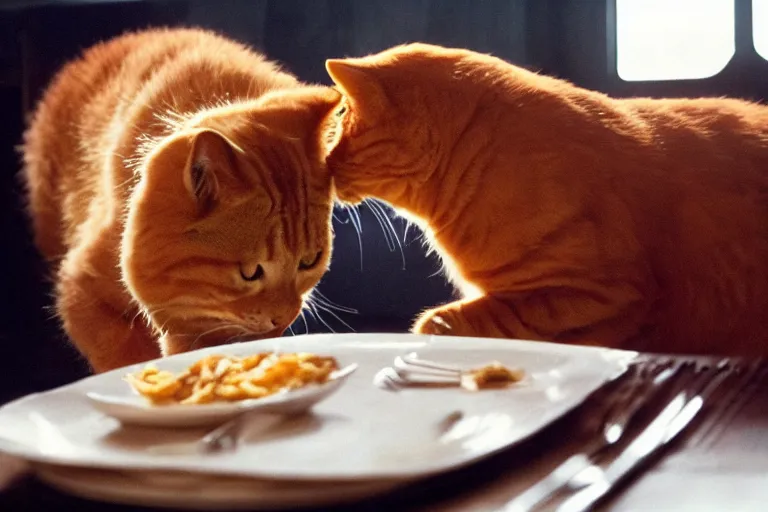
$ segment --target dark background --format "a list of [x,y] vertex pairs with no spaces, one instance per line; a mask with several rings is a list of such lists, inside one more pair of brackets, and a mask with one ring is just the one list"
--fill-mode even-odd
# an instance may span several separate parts
[[[87,374],[86,366],[67,342],[49,308],[51,302],[44,269],[32,245],[17,180],[19,164],[14,148],[20,141],[24,120],[47,82],[61,64],[95,42],[126,30],[162,25],[190,25],[208,27],[255,46],[307,82],[329,83],[324,68],[325,58],[362,55],[405,42],[422,41],[491,53],[515,63],[617,96],[733,96],[756,100],[768,99],[768,63],[753,51],[751,0],[736,0],[736,54],[723,71],[709,79],[659,82],[623,82],[615,72],[615,8],[613,0],[269,0],[60,1],[30,2],[0,0],[0,403],[29,392],[51,388]],[[362,263],[358,236],[344,211],[334,223],[336,241],[332,267],[319,288],[330,300],[358,310],[358,314],[338,314],[356,331],[405,331],[419,310],[452,299],[452,292],[438,273],[438,261],[426,257],[415,228],[403,240],[404,223],[391,219],[402,249],[388,241],[371,209],[362,209]],[[326,312],[323,316],[338,333],[350,330]],[[310,319],[309,332],[326,332],[329,327]],[[295,330],[305,332],[303,322]]]

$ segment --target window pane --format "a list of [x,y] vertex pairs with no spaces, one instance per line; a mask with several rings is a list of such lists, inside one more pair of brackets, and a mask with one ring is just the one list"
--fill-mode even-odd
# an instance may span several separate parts
[[753,26],[753,40],[755,49],[763,58],[768,59],[768,0],[753,0],[752,6]]
[[734,26],[734,0],[616,0],[617,34],[617,72],[622,79],[628,81],[690,79],[710,77],[718,73],[727,65],[735,51]]

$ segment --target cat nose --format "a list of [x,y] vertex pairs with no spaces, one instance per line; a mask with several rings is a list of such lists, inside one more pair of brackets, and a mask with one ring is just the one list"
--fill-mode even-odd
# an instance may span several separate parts
[[270,323],[272,324],[274,332],[278,330],[282,335],[294,322],[298,318],[300,313],[300,308],[295,311],[281,311],[270,316]]
[[269,312],[269,317],[274,327],[286,326],[285,328],[293,323],[298,317],[301,311],[302,305],[300,298],[296,297],[289,300],[284,301],[279,308]]
[[274,327],[275,328],[271,331],[276,334],[281,335],[287,330],[290,324],[283,324],[276,322],[272,319],[272,327]]
[[279,330],[280,334],[281,334],[287,330],[290,325],[290,322],[285,322],[278,319],[272,319],[270,321],[274,330],[276,331]]

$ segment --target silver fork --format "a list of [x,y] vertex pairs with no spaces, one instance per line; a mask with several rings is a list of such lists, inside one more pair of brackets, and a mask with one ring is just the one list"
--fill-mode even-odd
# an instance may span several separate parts
[[761,381],[768,371],[768,360],[758,359],[742,367],[738,365],[732,372],[735,382],[729,386],[723,386],[725,390],[712,399],[711,411],[702,421],[686,442],[686,446],[701,449],[706,449],[715,442],[720,433],[726,429],[742,407],[746,405],[756,392]]
[[504,512],[519,512],[531,510],[541,503],[550,499],[561,489],[570,483],[585,469],[600,461],[625,435],[627,428],[644,406],[664,388],[666,383],[686,369],[692,368],[692,364],[671,365],[670,361],[657,361],[651,360],[634,366],[638,374],[626,385],[617,391],[617,397],[603,416],[600,431],[586,447],[560,464],[545,477],[534,484],[503,507]]
[[671,399],[664,402],[665,406],[619,455],[605,468],[594,466],[587,469],[590,473],[591,483],[569,498],[557,508],[558,512],[584,512],[593,508],[598,502],[606,497],[627,478],[641,467],[648,459],[666,446],[687,428],[725,381],[736,374],[738,382],[751,373],[744,371],[745,363],[725,358],[716,365],[705,364],[698,368],[693,378],[688,380],[674,395]]
[[374,384],[378,387],[391,391],[397,391],[409,387],[456,387],[460,385],[462,376],[466,374],[465,370],[453,365],[420,358],[417,353],[413,352],[403,356],[397,356],[394,360],[392,366],[383,368],[374,376]]

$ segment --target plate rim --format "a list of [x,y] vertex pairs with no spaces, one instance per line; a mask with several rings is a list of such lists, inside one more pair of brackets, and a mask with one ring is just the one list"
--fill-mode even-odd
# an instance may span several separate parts
[[[44,482],[64,492],[88,499],[93,499],[134,506],[151,506],[165,508],[174,508],[183,507],[192,510],[283,510],[294,509],[297,505],[296,500],[286,499],[277,501],[263,498],[259,502],[255,496],[232,500],[208,497],[199,502],[199,506],[190,507],[189,501],[168,499],[172,495],[180,495],[179,489],[165,486],[154,486],[151,493],[144,493],[144,485],[134,486],[135,492],[124,493],[125,486],[117,483],[97,484],[94,489],[92,478],[83,479],[78,476],[73,477],[65,474],[73,468],[66,466],[43,463],[33,463],[32,472]],[[330,492],[325,494],[324,499],[317,506],[334,506],[389,492],[412,483],[412,479],[404,480],[377,480],[333,482],[340,485],[329,485]],[[223,479],[233,478],[245,480],[269,480],[235,475],[212,474],[208,475],[217,481]],[[337,491],[346,486],[345,492],[353,491],[341,499],[329,496],[333,490]],[[131,471],[110,469],[110,473],[117,473],[116,478],[130,478],[124,474]],[[76,467],[77,470],[93,471],[100,468],[88,468]],[[313,494],[306,499],[316,499],[317,495]],[[301,481],[296,485],[297,489],[302,485]],[[280,483],[280,479],[271,479]],[[279,489],[278,493],[285,492]]]

